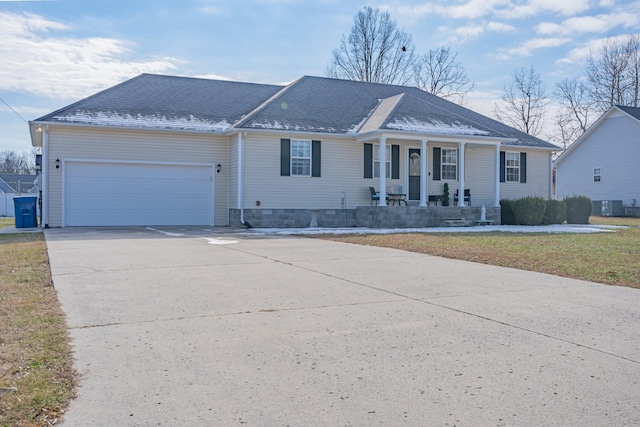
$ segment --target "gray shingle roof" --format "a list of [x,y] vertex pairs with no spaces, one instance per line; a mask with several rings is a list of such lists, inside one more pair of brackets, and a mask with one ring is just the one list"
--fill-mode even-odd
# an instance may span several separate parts
[[227,129],[241,118],[280,90],[281,86],[168,76],[143,74],[134,78],[40,118],[35,121],[53,121],[121,126],[186,129],[205,131],[222,131]]
[[13,174],[5,173],[0,173],[0,192],[9,193],[13,193],[18,191],[18,182],[20,187],[19,190],[22,192],[28,191],[35,185],[34,183],[37,178],[38,177],[35,175]]
[[265,129],[355,135],[363,131],[390,130],[450,135],[454,134],[483,136],[514,140],[505,144],[553,149],[558,147],[463,107],[413,87],[380,84],[306,76],[285,87],[279,86],[144,74],[36,120],[138,127],[188,129],[201,131],[254,130]]
[[514,139],[509,145],[534,146],[544,148],[559,148],[554,145],[535,137],[526,134],[473,111],[413,87],[389,85],[305,76],[283,90],[267,104],[242,120],[235,127],[245,129],[274,129],[343,134],[356,134],[366,118],[373,114],[382,101],[400,94],[404,94],[380,129],[429,132],[434,133],[475,135]]
[[640,108],[635,107],[623,106],[616,106],[620,109],[637,119],[640,120]]

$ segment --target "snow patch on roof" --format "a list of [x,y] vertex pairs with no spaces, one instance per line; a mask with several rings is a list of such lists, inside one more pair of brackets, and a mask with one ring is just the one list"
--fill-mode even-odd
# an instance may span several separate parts
[[192,115],[181,117],[167,118],[166,116],[158,114],[146,115],[138,114],[134,115],[115,112],[93,112],[79,111],[69,115],[54,116],[53,119],[67,122],[111,126],[132,127],[162,129],[172,129],[202,131],[225,131],[232,125],[225,120],[217,122],[200,119]]
[[386,125],[386,127],[403,131],[440,134],[457,135],[480,135],[484,136],[489,135],[489,132],[474,128],[468,125],[458,122],[450,123],[446,123],[436,120],[430,122],[417,120],[414,118],[405,118],[403,119],[397,119],[393,122]]
[[274,130],[286,130],[301,131],[306,132],[321,131],[331,133],[337,132],[336,128],[329,128],[319,127],[319,128],[296,125],[291,125],[287,123],[282,123],[277,120],[271,121],[252,121],[249,126],[251,127]]

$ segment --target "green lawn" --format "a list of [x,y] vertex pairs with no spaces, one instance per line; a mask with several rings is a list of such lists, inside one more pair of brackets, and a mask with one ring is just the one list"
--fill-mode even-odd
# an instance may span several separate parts
[[582,234],[511,233],[495,232],[487,233],[411,234],[323,236],[323,238],[351,243],[387,247],[445,257],[552,274],[608,284],[640,288],[640,218],[613,218],[591,217],[590,222],[594,224],[625,225],[629,227],[609,233]]

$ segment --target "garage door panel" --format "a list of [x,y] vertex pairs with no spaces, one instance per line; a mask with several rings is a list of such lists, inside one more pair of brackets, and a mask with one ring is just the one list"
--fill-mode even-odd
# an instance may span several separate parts
[[189,165],[104,163],[68,161],[65,166],[64,200],[65,225],[70,226],[148,225],[213,225],[213,166]]

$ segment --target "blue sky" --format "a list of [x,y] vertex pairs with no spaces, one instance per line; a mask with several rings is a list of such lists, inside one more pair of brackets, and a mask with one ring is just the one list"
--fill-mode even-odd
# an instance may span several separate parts
[[[400,28],[411,34],[418,55],[438,46],[450,46],[476,86],[465,105],[490,117],[514,69],[533,66],[540,75],[550,95],[559,79],[581,75],[589,49],[596,49],[606,36],[621,37],[640,32],[640,1],[592,0],[534,0],[530,1],[484,0],[388,0],[366,2],[343,0],[92,0],[14,1],[0,0],[0,97],[26,120],[31,120],[144,72],[175,75],[205,77],[264,83],[286,84],[304,75],[324,76],[332,51],[352,27],[354,15],[367,5],[389,12]],[[27,124],[0,102],[0,150],[26,151],[31,149]]]

